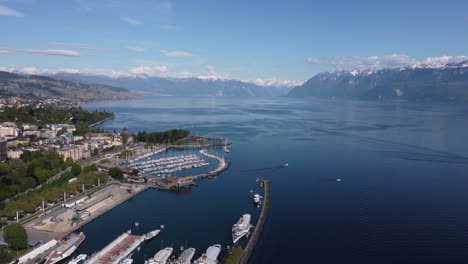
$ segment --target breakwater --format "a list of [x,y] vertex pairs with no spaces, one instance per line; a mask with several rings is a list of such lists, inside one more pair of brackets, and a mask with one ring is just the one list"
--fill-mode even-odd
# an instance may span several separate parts
[[219,165],[215,170],[210,172],[206,174],[200,175],[203,177],[211,177],[219,175],[221,173],[229,168],[230,164],[230,162],[222,156],[220,156],[213,154],[209,153],[206,149],[199,150],[201,154],[211,158],[215,159],[219,161]]
[[262,210],[257,224],[253,233],[249,241],[237,263],[240,264],[246,264],[251,256],[256,245],[259,239],[265,223],[267,219],[267,215],[270,207],[270,181],[266,180],[262,180],[264,187],[264,201],[262,206]]

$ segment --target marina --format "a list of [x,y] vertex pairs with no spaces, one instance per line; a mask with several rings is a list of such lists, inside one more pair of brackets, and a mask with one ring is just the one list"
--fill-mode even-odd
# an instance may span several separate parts
[[145,173],[158,176],[162,176],[162,174],[172,173],[177,171],[196,168],[209,165],[209,164],[197,156],[192,154],[193,155],[181,155],[165,158],[163,158],[138,162],[131,162],[125,165],[132,169],[137,169]]

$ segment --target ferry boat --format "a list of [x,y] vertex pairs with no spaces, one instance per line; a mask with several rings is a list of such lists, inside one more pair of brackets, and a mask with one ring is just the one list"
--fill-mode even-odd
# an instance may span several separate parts
[[251,217],[251,215],[249,214],[244,214],[238,221],[237,223],[233,225],[232,229],[232,233],[233,243],[235,244],[237,241],[248,233],[251,227],[250,223]]
[[154,257],[149,260],[145,261],[145,264],[166,264],[172,253],[174,248],[168,247],[157,252],[154,256]]
[[221,251],[221,246],[220,244],[217,244],[210,246],[206,251],[199,259],[194,262],[194,264],[216,264],[218,263],[217,259]]
[[58,247],[50,254],[45,262],[45,264],[53,264],[58,262],[72,255],[73,253],[84,240],[86,236],[82,233],[76,234],[77,233],[73,233],[68,236],[62,241],[60,243]]
[[150,240],[157,236],[160,232],[160,230],[158,229],[151,231],[147,233],[146,233],[145,237],[145,241]]
[[195,253],[195,248],[189,248],[185,250],[181,253],[181,254],[177,259],[175,262],[175,264],[190,264],[193,257]]
[[253,200],[255,204],[259,204],[260,202],[260,195],[259,194],[255,194]]
[[81,264],[85,263],[85,262],[88,257],[86,254],[81,254],[79,255],[75,258],[71,260],[71,261],[67,263],[69,264]]

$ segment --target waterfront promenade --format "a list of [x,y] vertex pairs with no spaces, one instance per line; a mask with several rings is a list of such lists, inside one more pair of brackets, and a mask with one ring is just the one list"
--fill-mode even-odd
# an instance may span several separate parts
[[238,264],[247,264],[259,239],[265,223],[267,219],[267,215],[270,207],[270,181],[266,180],[263,180],[264,188],[264,201],[262,206],[262,210],[258,221],[254,231],[250,239],[241,256],[238,261]]

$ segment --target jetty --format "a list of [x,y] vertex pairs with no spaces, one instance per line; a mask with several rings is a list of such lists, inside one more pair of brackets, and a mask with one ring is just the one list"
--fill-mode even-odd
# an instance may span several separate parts
[[201,154],[211,158],[215,159],[219,161],[219,165],[215,170],[210,172],[206,174],[200,175],[201,176],[205,178],[206,177],[211,177],[219,175],[221,173],[229,168],[230,164],[230,162],[222,156],[220,156],[213,154],[209,153],[206,149],[203,149],[199,151]]
[[116,264],[120,263],[126,258],[135,250],[139,247],[142,242],[145,241],[145,236],[141,236],[133,235],[129,232],[125,232],[99,252],[93,255],[86,263],[93,264]]
[[252,235],[249,241],[237,263],[238,264],[246,264],[251,256],[256,245],[259,239],[265,223],[267,219],[267,215],[270,207],[270,181],[266,180],[261,180],[261,185],[263,182],[264,188],[264,201],[258,222]]

